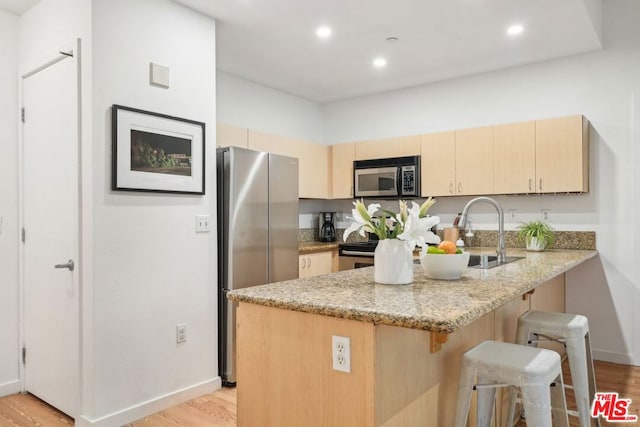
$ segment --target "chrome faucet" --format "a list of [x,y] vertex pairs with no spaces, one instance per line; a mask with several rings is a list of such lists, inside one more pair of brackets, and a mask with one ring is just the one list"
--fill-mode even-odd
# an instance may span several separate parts
[[499,229],[498,234],[497,263],[501,264],[506,262],[506,253],[504,235],[504,213],[502,208],[494,199],[487,197],[476,197],[468,202],[465,206],[460,217],[458,224],[458,228],[464,228],[467,221],[467,216],[469,208],[477,202],[486,202],[492,204],[497,209],[498,215],[498,223]]

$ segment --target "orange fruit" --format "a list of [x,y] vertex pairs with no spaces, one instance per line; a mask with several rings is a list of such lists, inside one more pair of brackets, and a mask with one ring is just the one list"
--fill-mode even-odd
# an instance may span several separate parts
[[443,241],[438,245],[438,249],[444,250],[446,254],[455,254],[457,249],[455,243],[454,243],[450,241]]

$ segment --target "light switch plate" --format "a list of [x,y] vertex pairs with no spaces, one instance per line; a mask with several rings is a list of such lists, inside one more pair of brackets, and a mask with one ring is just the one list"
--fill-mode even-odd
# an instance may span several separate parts
[[196,232],[199,233],[206,233],[210,231],[210,215],[206,215],[202,214],[204,215],[196,215]]
[[165,88],[169,88],[170,75],[170,71],[168,67],[153,63],[150,63],[150,83],[153,85]]

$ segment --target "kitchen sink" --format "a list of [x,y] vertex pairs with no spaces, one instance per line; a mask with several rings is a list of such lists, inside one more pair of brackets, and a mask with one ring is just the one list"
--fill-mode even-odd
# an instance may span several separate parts
[[510,256],[506,257],[506,261],[504,263],[498,264],[497,260],[497,256],[493,255],[470,255],[468,266],[474,268],[488,269],[519,260],[523,258],[525,257]]

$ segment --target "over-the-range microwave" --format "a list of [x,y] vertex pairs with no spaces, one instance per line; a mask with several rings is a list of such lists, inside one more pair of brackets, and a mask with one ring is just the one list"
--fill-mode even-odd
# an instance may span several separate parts
[[384,198],[420,197],[420,156],[408,156],[402,157],[354,161],[354,195],[356,198],[361,197]]

